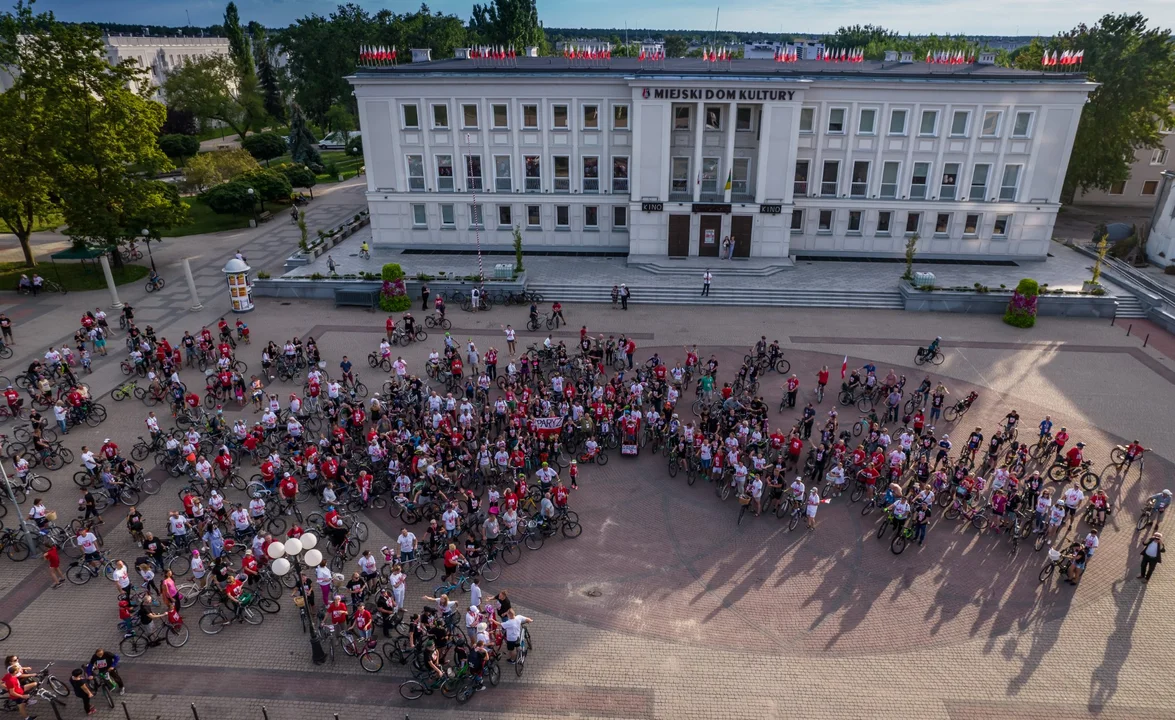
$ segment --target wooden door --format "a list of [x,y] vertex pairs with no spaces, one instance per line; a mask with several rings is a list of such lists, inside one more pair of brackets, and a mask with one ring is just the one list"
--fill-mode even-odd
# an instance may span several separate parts
[[690,215],[670,215],[668,233],[668,257],[689,257],[689,237]]
[[731,221],[731,233],[733,244],[733,257],[740,258],[748,258],[750,257],[753,216],[732,216]]
[[702,215],[700,219],[698,255],[702,257],[718,257],[722,243],[721,230],[721,215]]

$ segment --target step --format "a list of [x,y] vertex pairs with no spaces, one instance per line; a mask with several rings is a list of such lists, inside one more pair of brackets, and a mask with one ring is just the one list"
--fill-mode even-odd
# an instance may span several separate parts
[[1117,319],[1145,319],[1149,316],[1146,310],[1134,295],[1122,295],[1114,297],[1118,303],[1115,315]]
[[[853,292],[832,292],[813,290],[757,289],[712,291],[708,296],[701,296],[698,288],[673,288],[667,287],[645,288],[633,286],[634,303],[653,304],[675,304],[733,306],[805,307],[887,309],[902,309],[904,305],[901,295],[895,291]],[[569,288],[559,285],[529,284],[527,289],[543,295],[545,299],[557,298],[563,302],[611,303],[611,287],[595,286]]]

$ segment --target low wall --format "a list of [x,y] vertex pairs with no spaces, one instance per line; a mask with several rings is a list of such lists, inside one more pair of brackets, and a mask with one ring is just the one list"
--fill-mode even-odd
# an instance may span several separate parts
[[[905,282],[899,286],[905,310],[916,312],[940,312],[982,314],[1003,314],[1012,296],[1011,291],[994,291],[985,293],[958,291],[924,291],[914,288]],[[1116,315],[1117,300],[1112,296],[1076,295],[1067,296],[1053,295],[1040,295],[1037,301],[1037,316],[1093,317],[1112,318]]]
[[[319,279],[287,278],[257,279],[253,281],[253,295],[259,297],[293,298],[300,299],[323,299],[334,300],[335,289],[378,290],[382,288],[382,281],[334,278]],[[517,279],[510,281],[486,281],[486,292],[524,292],[526,285],[526,276],[523,272]],[[428,284],[433,297],[439,292],[448,293],[455,290],[467,294],[477,284],[473,282],[445,281],[429,281]],[[419,280],[405,278],[406,292],[414,304],[420,300],[420,289],[422,284]]]

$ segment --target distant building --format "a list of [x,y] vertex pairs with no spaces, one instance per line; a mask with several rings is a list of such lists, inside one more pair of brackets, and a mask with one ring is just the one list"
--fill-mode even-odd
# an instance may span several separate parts
[[1140,149],[1135,152],[1128,180],[1113,184],[1107,191],[1091,189],[1076,196],[1073,205],[1107,205],[1129,207],[1148,207],[1154,205],[1162,184],[1162,176],[1165,171],[1175,167],[1175,158],[1171,154],[1175,149],[1175,134],[1172,129],[1162,128],[1161,132],[1163,139],[1162,147],[1153,149],[1149,148]]
[[114,65],[125,59],[135,60],[149,71],[147,78],[149,85],[156,88],[156,98],[161,100],[161,94],[158,89],[171,71],[199,58],[215,55],[228,55],[230,51],[229,39],[216,37],[177,37],[108,35],[104,37],[107,58]]

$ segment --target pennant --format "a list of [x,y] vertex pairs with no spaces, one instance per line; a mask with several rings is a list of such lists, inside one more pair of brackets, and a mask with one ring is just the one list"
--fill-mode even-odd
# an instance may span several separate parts
[[842,362],[841,371],[841,377],[842,381],[846,376],[848,364],[847,366],[847,354]]

